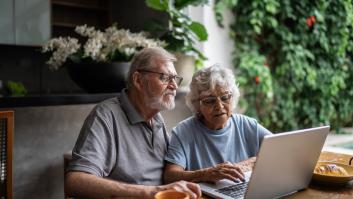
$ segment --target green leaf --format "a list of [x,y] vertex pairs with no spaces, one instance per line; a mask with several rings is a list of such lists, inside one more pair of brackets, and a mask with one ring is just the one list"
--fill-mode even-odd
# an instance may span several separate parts
[[271,17],[272,18],[268,18],[269,23],[270,23],[272,28],[277,28],[278,24],[277,20],[276,19]]
[[150,20],[152,21],[147,21],[144,26],[144,30],[150,32],[158,32],[167,31],[167,27],[163,26],[163,22],[155,20]]
[[174,0],[174,5],[176,9],[180,9],[179,10],[191,5],[193,6],[197,6],[204,5],[208,3],[208,0]]
[[272,4],[267,4],[265,7],[266,11],[268,11],[270,13],[275,14],[277,12],[277,8]]
[[226,5],[224,1],[217,1],[214,6],[213,8],[215,15],[216,20],[219,27],[224,28],[223,21],[223,17],[222,13],[225,8],[226,10]]
[[203,24],[196,22],[192,22],[192,23],[189,27],[193,33],[197,36],[199,41],[204,41],[208,39],[208,34],[206,29]]
[[255,33],[260,34],[261,32],[261,27],[257,25],[255,25],[254,28]]
[[15,96],[13,97],[20,96],[25,96],[27,94],[27,90],[23,84],[22,83],[22,82],[13,81],[9,80],[9,82],[8,80],[5,86],[6,86],[6,87],[9,91],[11,96]]
[[169,3],[168,0],[147,0],[145,1],[147,6],[156,10],[163,11],[167,11],[169,7]]

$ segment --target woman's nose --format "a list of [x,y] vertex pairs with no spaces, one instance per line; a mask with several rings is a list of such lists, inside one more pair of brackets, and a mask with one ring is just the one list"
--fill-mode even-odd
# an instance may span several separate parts
[[219,109],[224,108],[224,106],[221,100],[217,98],[217,99],[214,106],[215,109]]

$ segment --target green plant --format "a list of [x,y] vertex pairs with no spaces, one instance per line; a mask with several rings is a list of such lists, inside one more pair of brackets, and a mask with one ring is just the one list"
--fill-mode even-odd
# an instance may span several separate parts
[[179,52],[185,54],[194,56],[198,65],[200,65],[206,58],[195,46],[195,41],[204,41],[208,39],[208,34],[206,28],[200,23],[191,20],[188,16],[183,13],[183,9],[190,5],[200,5],[204,4],[208,2],[208,0],[177,0],[173,1],[165,0],[146,0],[146,3],[150,8],[167,13],[169,18],[169,26],[167,27],[163,26],[161,22],[155,21],[153,26],[155,30],[162,32],[161,40],[165,41],[167,44],[166,48],[173,52]]
[[[221,12],[226,8],[232,9],[235,19],[231,27],[231,34],[235,42],[234,61],[234,66],[238,72],[239,81],[244,93],[244,99],[248,114],[256,117],[267,126],[275,131],[280,131],[326,124],[330,124],[333,128],[337,128],[353,125],[353,38],[353,9],[351,0],[340,0],[332,1],[320,0],[314,1],[304,0],[300,1],[290,0],[283,1],[277,0],[255,0],[251,1],[239,0],[217,0],[215,8],[215,12],[221,26],[222,20]],[[253,81],[257,76],[260,81]]]
[[24,85],[20,82],[12,81],[7,81],[6,86],[6,88],[10,96],[16,97],[19,96],[25,96],[27,94],[27,90]]

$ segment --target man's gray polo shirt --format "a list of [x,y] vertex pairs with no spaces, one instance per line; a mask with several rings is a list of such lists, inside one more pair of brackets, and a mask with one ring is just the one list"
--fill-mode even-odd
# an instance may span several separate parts
[[104,177],[128,183],[150,185],[158,185],[162,183],[162,175],[164,164],[163,159],[166,151],[168,138],[162,116],[158,113],[153,119],[153,129],[150,128],[131,103],[124,89],[119,97],[115,98],[109,99],[97,105],[89,115],[84,124],[72,153],[72,160],[68,168],[69,171],[83,171],[97,176]]

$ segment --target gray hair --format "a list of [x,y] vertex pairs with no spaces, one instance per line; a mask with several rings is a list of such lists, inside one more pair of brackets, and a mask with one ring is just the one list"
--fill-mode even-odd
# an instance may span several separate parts
[[135,71],[143,69],[151,69],[156,67],[156,65],[170,61],[174,62],[176,61],[176,57],[175,56],[164,49],[160,47],[153,47],[149,48],[145,48],[143,49],[134,56],[131,62],[130,68],[128,73],[127,88],[131,88],[133,83],[132,82],[132,76]]
[[202,91],[211,92],[215,90],[218,85],[232,92],[233,98],[233,105],[232,109],[235,109],[239,100],[240,92],[233,73],[230,69],[224,67],[220,67],[220,66],[216,64],[209,67],[203,68],[196,72],[193,76],[192,81],[190,84],[190,90],[186,96],[186,104],[194,114],[198,113],[200,109],[200,95]]

